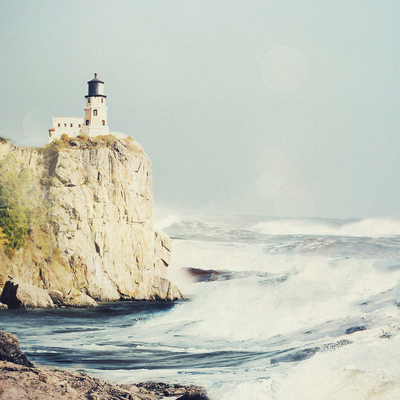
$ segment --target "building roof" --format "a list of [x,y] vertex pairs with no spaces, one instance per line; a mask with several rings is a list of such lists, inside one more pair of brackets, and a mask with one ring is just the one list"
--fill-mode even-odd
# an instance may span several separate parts
[[98,78],[97,77],[97,73],[94,73],[94,78],[86,83],[96,82],[104,84],[104,81],[103,81]]

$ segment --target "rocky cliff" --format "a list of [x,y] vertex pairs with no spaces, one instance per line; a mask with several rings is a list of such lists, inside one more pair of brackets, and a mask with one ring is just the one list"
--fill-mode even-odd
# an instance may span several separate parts
[[171,242],[168,236],[154,229],[151,169],[150,160],[138,143],[131,138],[117,138],[108,136],[95,138],[80,137],[72,139],[65,137],[43,149],[12,147],[8,141],[0,142],[1,173],[25,178],[19,181],[19,188],[29,199],[32,216],[45,214],[40,227],[29,225],[27,242],[16,251],[3,251],[1,255],[0,280],[4,283],[10,276],[45,289],[61,290],[64,294],[73,287],[100,301],[138,299],[178,299],[183,298],[178,289],[166,279],[167,269],[170,260]]

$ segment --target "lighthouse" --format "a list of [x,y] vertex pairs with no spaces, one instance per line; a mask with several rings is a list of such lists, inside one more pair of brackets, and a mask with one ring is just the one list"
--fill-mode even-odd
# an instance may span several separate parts
[[103,135],[109,135],[109,130],[107,122],[107,118],[106,95],[104,95],[104,81],[100,80],[95,72],[94,78],[87,82],[88,84],[88,93],[85,97],[85,114],[84,118],[70,117],[53,117],[53,126],[49,130],[49,143],[56,139],[60,139],[63,134],[67,135],[69,137],[75,137],[82,134],[92,137]]
[[106,95],[104,95],[104,81],[100,80],[95,72],[93,79],[87,82],[88,84],[88,95],[85,96],[86,101],[84,122],[82,128],[82,134],[86,134],[90,137],[109,134],[109,129],[107,123],[107,118]]

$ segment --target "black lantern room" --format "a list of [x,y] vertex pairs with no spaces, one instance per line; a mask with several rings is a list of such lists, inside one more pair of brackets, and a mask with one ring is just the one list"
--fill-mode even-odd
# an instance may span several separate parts
[[104,92],[104,81],[103,81],[98,78],[97,77],[97,73],[95,73],[93,79],[87,82],[88,84],[88,95],[84,97],[86,98],[91,97],[101,97],[106,98],[106,97],[103,92]]

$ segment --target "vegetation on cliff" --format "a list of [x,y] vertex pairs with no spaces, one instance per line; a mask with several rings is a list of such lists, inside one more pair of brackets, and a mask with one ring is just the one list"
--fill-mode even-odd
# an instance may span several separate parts
[[5,247],[12,249],[7,253],[12,256],[13,250],[17,250],[26,245],[29,229],[39,228],[43,230],[45,222],[45,208],[35,185],[32,171],[28,169],[23,169],[20,171],[17,165],[18,161],[14,154],[10,153],[0,166],[0,247]]
[[[68,137],[66,134],[63,134],[60,139],[56,139],[48,144],[44,150],[48,154],[53,155],[58,152],[67,149],[89,149],[102,148],[107,147],[113,149],[115,148],[116,144],[119,140],[113,135],[103,135],[95,137],[90,137],[83,134],[73,138]],[[124,142],[127,146],[128,150],[133,153],[143,153],[143,149],[138,144],[132,137],[124,137]]]

